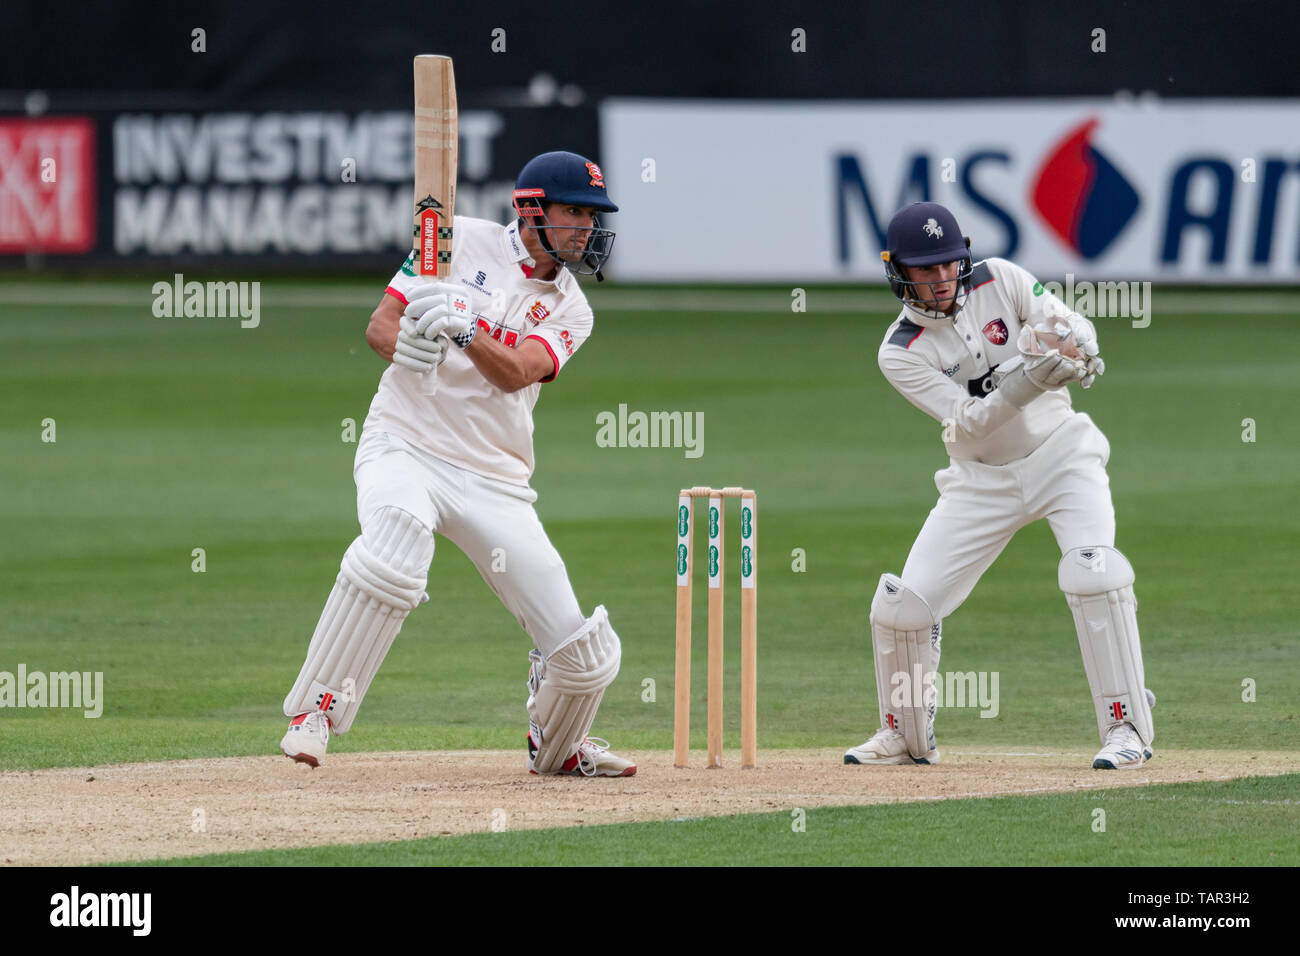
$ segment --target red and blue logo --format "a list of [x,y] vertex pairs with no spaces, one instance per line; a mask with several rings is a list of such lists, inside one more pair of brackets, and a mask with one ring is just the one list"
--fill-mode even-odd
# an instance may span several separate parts
[[1132,186],[1108,159],[1088,141],[1100,121],[1092,118],[1072,130],[1051,150],[1039,170],[1031,191],[1033,206],[1053,233],[1083,258],[1091,260],[1101,255],[1130,223],[1140,204],[1139,196]]

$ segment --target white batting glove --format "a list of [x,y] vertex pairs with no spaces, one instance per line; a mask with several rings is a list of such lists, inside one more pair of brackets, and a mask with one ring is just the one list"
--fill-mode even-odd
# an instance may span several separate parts
[[461,348],[467,347],[472,340],[476,329],[476,322],[471,310],[469,297],[459,285],[446,282],[432,282],[416,288],[408,300],[404,315],[415,320],[415,333],[430,339],[446,334]]
[[438,367],[445,359],[448,342],[444,335],[431,339],[416,333],[416,321],[409,316],[403,315],[399,320],[399,330],[393,358],[393,363],[418,373],[427,373]]

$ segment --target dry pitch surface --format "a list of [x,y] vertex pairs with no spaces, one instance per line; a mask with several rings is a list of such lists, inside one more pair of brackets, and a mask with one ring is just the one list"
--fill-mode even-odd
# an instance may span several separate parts
[[1139,771],[1105,772],[1088,769],[1091,753],[998,753],[945,749],[942,764],[934,767],[845,767],[839,750],[763,751],[757,769],[674,770],[670,751],[638,754],[639,774],[622,780],[527,776],[518,751],[394,752],[337,755],[316,771],[280,756],[210,759],[0,773],[0,845],[5,865],[66,865],[172,857],[258,849],[395,840],[486,831],[670,819],[844,805],[1057,792],[1175,782],[1216,780],[1300,771],[1300,752],[1250,753],[1215,751],[1164,751]]

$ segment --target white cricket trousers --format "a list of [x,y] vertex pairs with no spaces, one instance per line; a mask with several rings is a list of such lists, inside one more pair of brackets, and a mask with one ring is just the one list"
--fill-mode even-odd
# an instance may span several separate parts
[[1027,457],[999,467],[956,458],[934,477],[940,496],[912,546],[901,576],[903,583],[925,600],[940,621],[961,605],[1018,529],[1046,517],[1062,553],[1073,548],[1094,545],[1114,546],[1115,520],[1106,469],[1110,451],[1108,440],[1086,414],[1076,412]]
[[[407,511],[462,550],[544,656],[549,657],[558,644],[578,631],[585,622],[562,560],[548,538],[533,507],[537,493],[531,489],[480,476],[427,453],[386,432],[363,432],[353,468],[357,489],[357,514],[362,527],[379,508],[394,507]],[[442,602],[451,596],[438,591],[436,575],[430,575],[428,590]]]

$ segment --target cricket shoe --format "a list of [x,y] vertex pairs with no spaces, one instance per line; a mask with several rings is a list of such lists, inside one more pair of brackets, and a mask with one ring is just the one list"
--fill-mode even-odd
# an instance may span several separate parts
[[328,716],[320,711],[313,711],[294,718],[281,742],[281,750],[287,756],[298,762],[304,763],[314,768],[319,766],[325,755],[330,733],[330,722]]
[[931,725],[928,738],[929,751],[921,758],[912,758],[903,733],[886,726],[882,727],[868,740],[861,745],[847,750],[844,755],[844,764],[900,765],[913,764],[936,764],[940,762],[940,753],[936,748],[933,726]]
[[[600,738],[587,737],[554,774],[579,776],[626,777],[635,775],[637,768],[633,762],[610,752],[608,742]],[[527,741],[528,749],[527,765],[529,773],[538,774],[534,767],[534,760],[537,749],[530,734]]]
[[1093,760],[1092,769],[1136,769],[1152,758],[1153,752],[1144,742],[1130,723],[1125,722],[1111,727],[1106,733],[1104,745]]

